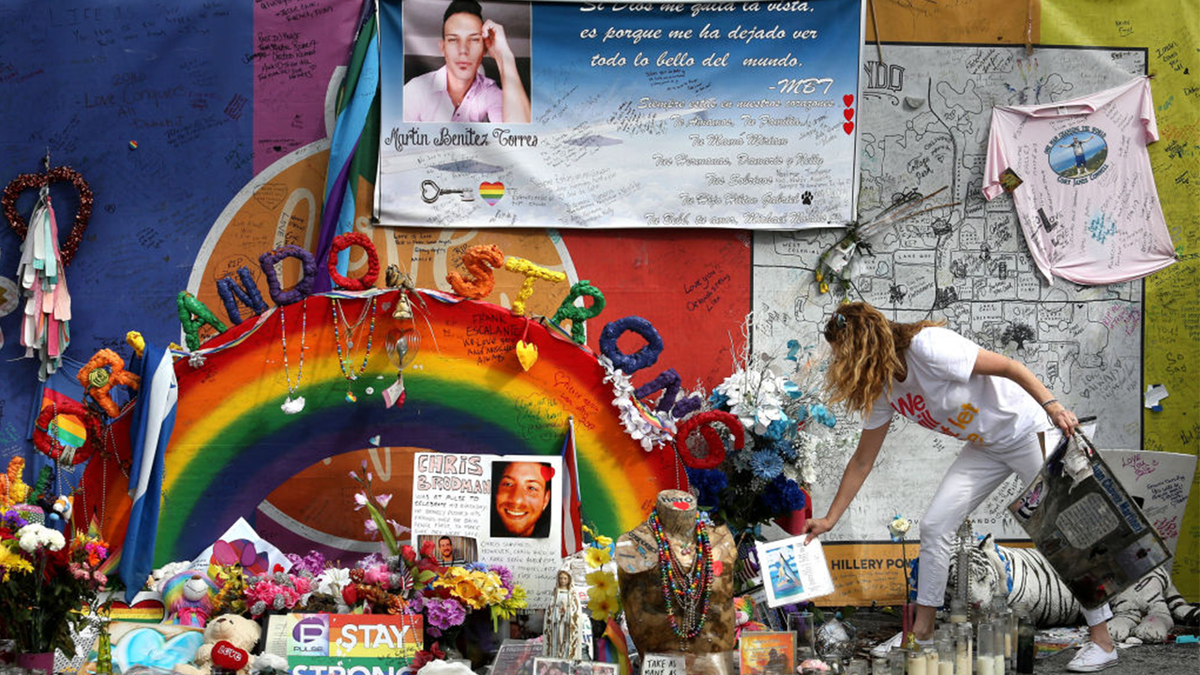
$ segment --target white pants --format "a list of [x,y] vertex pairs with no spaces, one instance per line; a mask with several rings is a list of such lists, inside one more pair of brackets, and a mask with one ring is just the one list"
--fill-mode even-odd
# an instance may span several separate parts
[[[982,449],[967,442],[947,471],[920,523],[920,555],[917,604],[935,607],[943,605],[955,533],[963,520],[1015,471],[1025,486],[1035,478],[1044,463],[1039,435],[1031,434],[1029,442],[1006,450]],[[1106,604],[1094,610],[1082,609],[1083,615],[1089,626],[1096,625],[1113,617],[1110,607]]]

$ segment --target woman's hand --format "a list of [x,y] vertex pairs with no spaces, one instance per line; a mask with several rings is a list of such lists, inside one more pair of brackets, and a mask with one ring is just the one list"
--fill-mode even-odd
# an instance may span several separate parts
[[1056,401],[1045,407],[1046,411],[1054,425],[1061,430],[1064,436],[1070,437],[1078,426],[1078,419],[1075,414],[1068,410],[1061,404]]
[[828,517],[808,520],[805,524],[804,532],[809,534],[805,541],[806,545],[812,541],[818,536],[831,530],[836,523],[836,520],[832,519]]

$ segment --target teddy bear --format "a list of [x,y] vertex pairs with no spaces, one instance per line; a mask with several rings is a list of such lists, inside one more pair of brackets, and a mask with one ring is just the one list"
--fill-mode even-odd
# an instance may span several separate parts
[[[236,614],[223,614],[208,622],[204,632],[204,642],[197,650],[192,664],[179,664],[174,667],[174,671],[182,675],[210,675],[212,667],[211,654],[214,645],[221,641],[226,641],[249,653],[257,644],[261,635],[261,628],[257,622]],[[249,659],[247,666],[238,671],[238,675],[247,675],[249,668]]]

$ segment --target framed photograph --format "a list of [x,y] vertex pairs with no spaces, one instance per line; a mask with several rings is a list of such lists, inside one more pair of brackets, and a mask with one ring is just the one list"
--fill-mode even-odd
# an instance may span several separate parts
[[533,675],[572,675],[572,661],[563,659],[543,658],[534,658]]
[[789,632],[776,632],[759,631],[755,632],[742,632],[739,642],[740,672],[744,675],[790,675],[795,672],[795,636]]
[[598,662],[580,661],[573,664],[572,675],[619,675],[619,668],[617,664]]
[[535,660],[542,655],[544,644],[539,640],[510,640],[503,642],[495,659],[492,670],[492,675],[533,675]]

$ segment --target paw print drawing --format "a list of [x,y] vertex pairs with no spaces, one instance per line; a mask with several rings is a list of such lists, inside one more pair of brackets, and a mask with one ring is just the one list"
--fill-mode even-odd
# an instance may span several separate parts
[[811,205],[813,198],[813,194],[809,191],[805,191],[801,196],[802,203],[805,205]]

